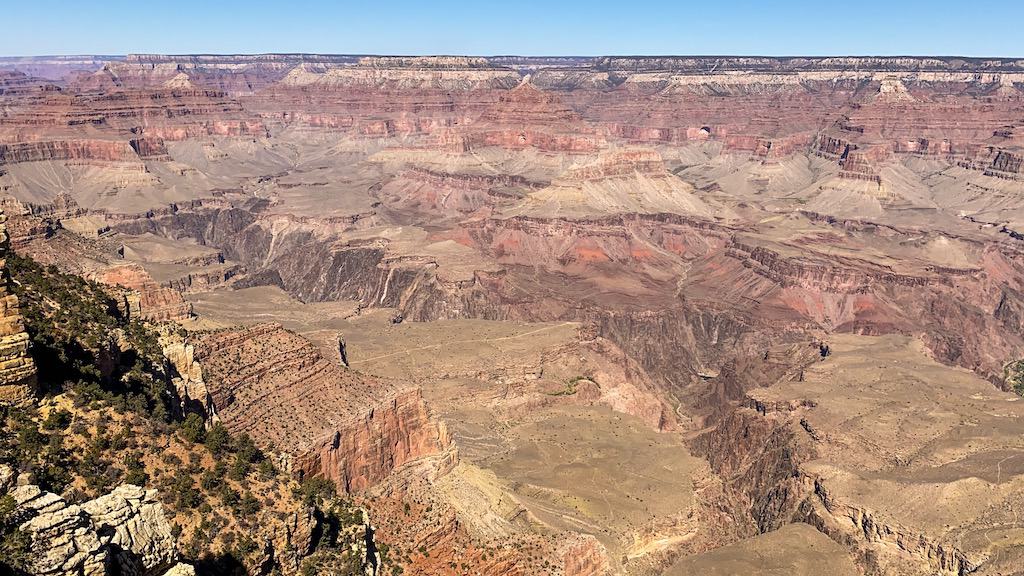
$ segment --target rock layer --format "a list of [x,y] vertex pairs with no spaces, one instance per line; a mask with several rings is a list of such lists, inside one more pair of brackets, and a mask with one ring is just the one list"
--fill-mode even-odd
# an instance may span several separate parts
[[455,458],[446,426],[431,416],[419,390],[344,370],[341,366],[323,357],[311,343],[278,325],[258,325],[253,327],[202,334],[195,344],[193,373],[198,365],[209,396],[210,413],[233,433],[246,433],[260,443],[292,455],[292,471],[300,477],[319,476],[330,478],[344,492],[358,491],[379,482],[393,470],[417,458],[444,453],[450,467]]
[[6,266],[6,260],[10,247],[9,238],[6,227],[7,216],[0,210],[0,403],[18,403],[26,401],[33,393],[35,388],[36,368],[28,352],[29,338],[25,330],[23,320],[19,313],[17,297],[11,292],[10,281]]
[[[191,566],[179,563],[175,539],[154,491],[131,485],[122,485],[105,495],[79,505],[69,503],[57,495],[40,490],[38,486],[27,484],[12,488],[9,492],[15,503],[14,515],[21,521],[20,529],[30,535],[32,555],[30,574],[42,576],[103,576],[110,574],[149,576],[167,574],[188,574]],[[0,486],[0,496],[7,492],[7,487]],[[0,476],[9,468],[0,465]]]

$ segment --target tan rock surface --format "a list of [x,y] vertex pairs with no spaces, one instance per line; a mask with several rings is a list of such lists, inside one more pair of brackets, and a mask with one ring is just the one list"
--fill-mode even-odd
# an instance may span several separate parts
[[[104,495],[81,505],[71,504],[55,494],[43,491],[37,486],[28,484],[12,487],[0,481],[0,495],[9,494],[15,501],[14,515],[23,521],[19,528],[30,536],[32,555],[30,574],[42,576],[103,576],[114,573],[125,575],[150,576],[162,574],[178,565],[185,575],[190,567],[177,564],[178,556],[175,540],[154,490],[147,491],[137,486],[123,485]],[[12,475],[12,469],[3,465],[0,469],[0,480]]]
[[82,504],[82,509],[92,520],[104,546],[111,550],[112,559],[120,568],[120,574],[133,575],[159,574],[173,565],[177,559],[176,541],[171,532],[171,525],[165,518],[162,507],[156,497],[156,490],[148,490],[132,485],[121,485],[108,494]]
[[811,576],[816,575],[855,576],[861,573],[845,549],[807,524],[797,523],[754,538],[681,560],[666,571],[664,576]]
[[20,403],[25,401],[35,392],[36,376],[36,368],[28,352],[29,338],[24,328],[24,323],[18,308],[18,299],[11,291],[9,275],[6,266],[6,258],[10,248],[9,238],[6,227],[7,216],[0,210],[0,403]]
[[906,337],[836,336],[829,339],[832,355],[804,370],[804,381],[784,382],[748,393],[763,418],[784,420],[814,448],[815,457],[800,465],[809,495],[799,514],[837,541],[850,543],[875,559],[882,571],[897,574],[963,573],[998,574],[1024,558],[1024,528],[1018,526],[1015,511],[1024,500],[1024,441],[1019,433],[1024,406],[1016,395],[999,391],[970,372],[941,365],[927,356],[921,343]]

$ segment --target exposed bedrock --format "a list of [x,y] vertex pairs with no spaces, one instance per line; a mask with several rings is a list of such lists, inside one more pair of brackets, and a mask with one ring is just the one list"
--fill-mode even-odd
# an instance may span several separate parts
[[163,139],[158,137],[142,137],[129,140],[129,144],[139,157],[148,160],[161,160],[166,161],[171,159]]
[[0,165],[27,162],[50,161],[83,162],[107,162],[136,163],[139,170],[145,170],[135,149],[125,141],[92,139],[94,140],[68,140],[33,142],[20,142],[8,144],[0,144]]
[[663,383],[674,387],[684,387],[699,378],[717,373],[724,361],[734,355],[763,346],[774,338],[786,338],[785,332],[769,336],[758,334],[753,325],[741,318],[733,315],[681,304],[672,308],[657,311],[621,312],[596,311],[588,318],[596,324],[601,335],[618,344],[627,355],[637,359],[646,371]]
[[0,403],[20,403],[28,400],[35,391],[36,379],[36,367],[29,353],[29,338],[24,326],[24,321],[20,313],[17,295],[12,293],[11,281],[6,264],[6,259],[10,250],[10,243],[6,225],[7,215],[0,210]]
[[403,465],[422,456],[443,455],[444,466],[452,466],[458,458],[444,423],[433,419],[418,389],[357,374],[323,357],[313,344],[276,324],[198,334],[194,343],[166,341],[164,345],[181,378],[177,382],[183,396],[205,408],[210,417],[221,422],[234,433],[246,433],[263,446],[271,446],[291,456],[291,470],[298,476],[321,476],[332,479],[344,492],[359,491],[378,482]]
[[[142,136],[166,140],[181,140],[189,137],[210,136],[267,136],[267,130],[258,116],[244,111],[240,103],[222,91],[210,89],[151,87],[124,89],[108,70],[98,72],[75,86],[77,92],[54,92],[40,89],[21,113],[0,118],[0,132],[29,135],[48,131],[57,133],[69,127],[91,127],[105,132],[112,150],[126,149],[138,158],[129,141]],[[144,143],[142,151],[151,151]]]
[[126,288],[132,291],[127,297],[127,307],[130,316],[155,321],[162,321],[188,318],[192,313],[191,304],[185,301],[179,291],[172,288],[160,286],[140,265],[132,263],[112,266],[95,273],[95,279],[101,283]]
[[984,246],[980,267],[947,267],[935,266],[899,271],[861,259],[836,256],[825,258],[813,254],[785,255],[780,251],[735,240],[727,250],[725,255],[740,262],[748,272],[771,281],[771,287],[762,293],[762,306],[780,305],[829,330],[867,334],[921,333],[934,354],[944,362],[965,367],[997,384],[1002,384],[1002,368],[1007,359],[1020,357],[1024,351],[1024,343],[1021,339],[1020,288],[1024,279],[1021,257],[1012,247]]
[[771,531],[790,521],[799,504],[805,497],[798,467],[809,447],[800,445],[786,422],[776,422],[760,417],[756,411],[749,409],[736,409],[721,417],[713,431],[704,434],[690,443],[694,452],[707,458],[714,471],[724,479],[731,498],[748,516],[736,518],[740,526],[746,526],[746,536]]
[[[1024,354],[1021,315],[1015,312],[1024,278],[1020,255],[1008,248],[986,247],[981,267],[911,267],[901,270],[851,256],[809,253],[794,256],[790,250],[752,242],[721,225],[676,215],[620,216],[586,220],[517,218],[481,220],[466,228],[460,240],[495,258],[502,268],[453,279],[432,256],[391,256],[386,240],[340,241],[305,224],[279,226],[246,209],[199,209],[114,224],[121,231],[190,238],[220,248],[226,257],[243,262],[249,274],[238,285],[276,284],[304,301],[357,300],[369,306],[398,308],[406,319],[476,318],[531,321],[574,320],[591,322],[657,379],[681,384],[701,373],[714,374],[735,351],[751,351],[763,342],[799,341],[799,333],[812,328],[872,334],[922,332],[938,358],[973,370],[995,382],[1001,382],[1003,363]],[[618,300],[609,294],[576,301],[574,294],[593,294],[586,278],[600,278],[610,266],[621,272],[616,282],[633,276],[642,292],[656,282],[662,289],[651,292],[645,307],[634,299]],[[685,275],[681,296],[669,296],[680,289],[678,275]],[[721,302],[737,299],[739,306]]]
[[861,564],[874,573],[885,573],[885,569],[879,565],[879,553],[872,548],[879,546],[892,548],[898,554],[906,554],[940,574],[963,576],[975,572],[979,566],[973,562],[955,546],[934,541],[922,533],[908,529],[879,517],[871,510],[860,506],[843,503],[832,498],[824,484],[808,477],[803,483],[813,485],[813,492],[802,502],[795,516],[800,521],[808,523],[834,540],[856,551]]
[[923,533],[879,517],[868,508],[831,499],[824,484],[802,466],[816,457],[817,431],[803,419],[798,423],[803,429],[798,432],[790,418],[777,418],[775,413],[788,413],[799,408],[794,405],[768,406],[748,398],[744,404],[727,411],[719,418],[714,428],[690,442],[693,452],[707,458],[715,472],[725,480],[728,500],[733,503],[733,519],[741,529],[738,533],[747,537],[772,531],[792,522],[808,523],[854,553],[858,565],[869,574],[887,574],[894,562],[915,567],[906,569],[908,574],[934,573],[961,576],[972,572],[976,566],[957,548],[934,541]]
[[14,505],[13,515],[20,521],[20,529],[30,537],[33,556],[29,570],[35,575],[47,576],[120,574],[126,576],[157,576],[191,568],[178,563],[179,556],[171,525],[165,516],[156,491],[125,484],[104,495],[81,504],[73,504],[32,484],[8,486],[1,481],[14,474],[10,468],[0,464],[0,496],[11,495]]
[[854,552],[858,564],[870,574],[884,574],[893,562],[916,566],[907,573],[931,573],[927,567],[939,574],[963,576],[974,571],[978,566],[956,547],[936,541],[925,534],[881,517],[868,508],[840,501],[830,496],[825,484],[800,466],[816,456],[812,441],[815,431],[807,422],[801,421],[805,433],[797,435],[789,419],[779,419],[772,416],[773,409],[751,401],[748,407],[740,407],[727,414],[712,431],[690,442],[695,453],[704,455],[728,487],[729,497],[745,515],[734,518],[738,525],[747,527],[746,536],[773,531],[790,522],[806,522]]
[[1018,421],[1024,416],[1017,396],[997,390],[970,372],[945,366],[932,359],[920,340],[903,336],[872,337],[843,334],[817,344],[824,353],[817,358],[774,348],[765,355],[791,367],[749,389],[740,400],[725,400],[705,432],[690,443],[722,477],[735,500],[748,503],[739,516],[763,531],[785,522],[806,522],[853,552],[859,567],[868,574],[932,575],[1014,574],[1021,564],[1022,549],[1015,535],[1021,491],[1021,468],[1006,464],[1017,459],[1021,450]]
[[992,150],[987,156],[994,154],[990,164],[984,170],[985,174],[1001,178],[1013,180],[1019,180],[1024,179],[1024,155],[1019,152],[1012,152],[1004,150]]
[[1012,58],[916,57],[897,56],[867,57],[856,56],[838,57],[818,57],[698,56],[607,56],[596,59],[594,68],[606,70],[667,70],[703,73],[710,69],[721,70],[765,71],[780,72],[815,70],[843,71],[847,70],[934,71],[955,71],[975,69],[1007,71],[1023,71],[1024,67],[1019,60]]
[[[316,441],[308,451],[294,461],[292,470],[300,476],[322,476],[330,478],[345,492],[362,490],[382,480],[395,469],[421,456],[434,454],[441,450],[451,450],[451,440],[443,423],[433,422],[419,388],[396,393],[391,399],[377,404],[366,413],[341,424],[335,432]],[[453,465],[455,456],[452,450],[449,465]]]

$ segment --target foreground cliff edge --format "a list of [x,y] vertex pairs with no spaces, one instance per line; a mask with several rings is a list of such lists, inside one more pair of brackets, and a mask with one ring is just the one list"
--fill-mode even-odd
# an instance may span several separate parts
[[4,402],[4,550],[28,573],[162,573],[182,561],[202,573],[553,574],[1020,574],[1024,561],[1019,395],[1024,394],[1024,261],[1022,249],[1024,62],[997,58],[534,58],[138,55],[121,58],[0,60],[0,195],[14,252],[6,258],[0,394]]

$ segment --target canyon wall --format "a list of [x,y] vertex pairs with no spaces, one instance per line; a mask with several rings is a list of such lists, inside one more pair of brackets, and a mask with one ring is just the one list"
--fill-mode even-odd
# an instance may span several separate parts
[[95,274],[96,280],[105,284],[127,288],[133,292],[127,296],[127,308],[132,317],[153,321],[164,321],[188,318],[192,313],[191,305],[184,300],[180,291],[159,285],[136,263],[116,265],[102,269]]
[[234,434],[246,433],[258,443],[291,455],[291,471],[299,477],[325,477],[333,480],[342,492],[360,491],[386,478],[392,471],[420,457],[442,454],[449,468],[457,458],[445,425],[432,416],[418,389],[350,372],[331,360],[325,359],[313,344],[277,325],[257,326],[198,334],[190,354],[185,347],[170,355],[180,373],[189,377],[182,395],[206,407],[214,421],[220,421]]
[[36,379],[36,369],[33,361],[28,352],[29,336],[25,331],[24,322],[19,312],[17,296],[13,294],[6,265],[6,259],[10,250],[10,243],[6,226],[7,216],[0,210],[0,403],[19,403],[28,400],[35,391]]

